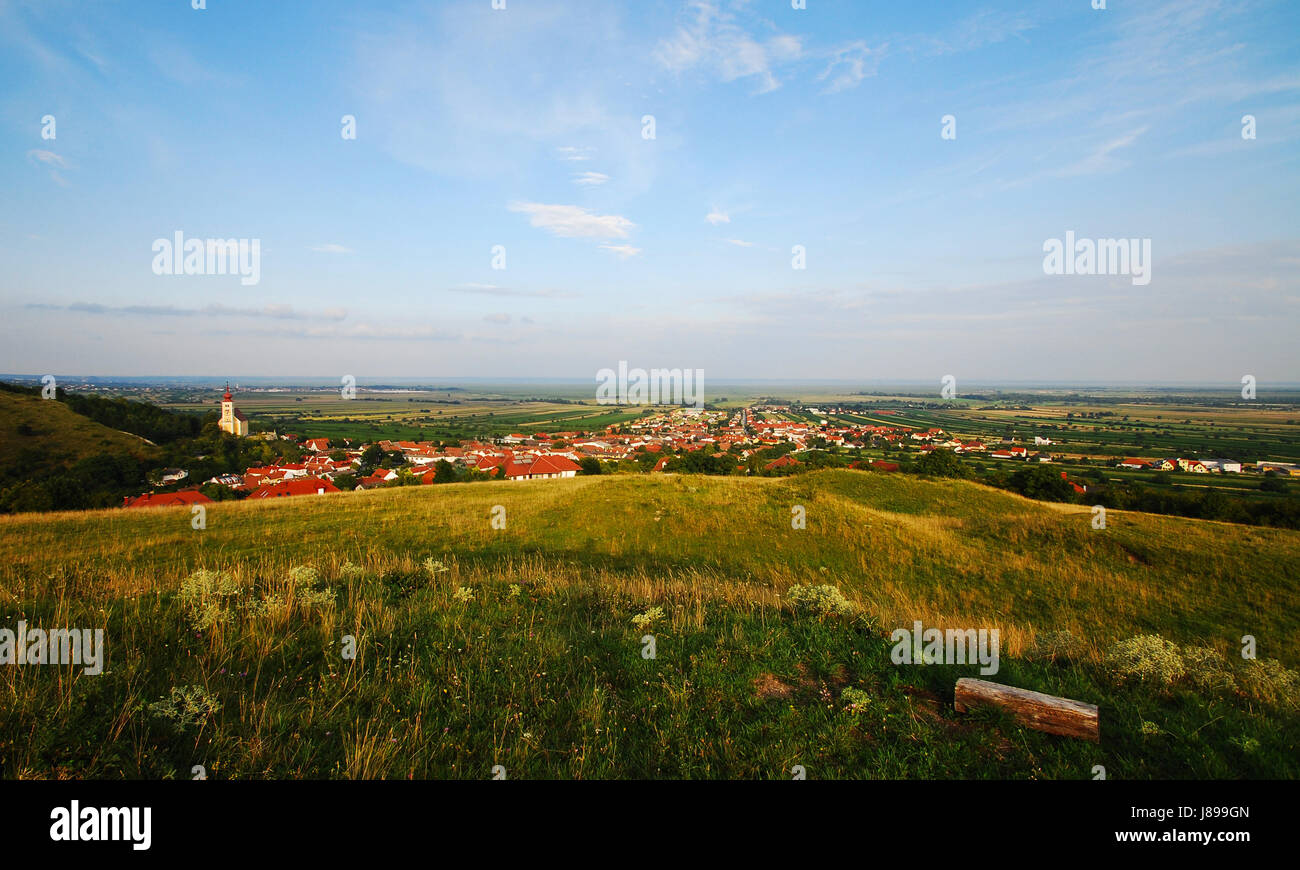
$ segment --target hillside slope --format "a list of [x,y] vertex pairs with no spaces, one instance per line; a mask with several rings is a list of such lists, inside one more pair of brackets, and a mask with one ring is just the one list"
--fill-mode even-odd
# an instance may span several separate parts
[[[0,623],[104,626],[110,662],[104,675],[70,680],[65,668],[0,668],[0,735],[0,776],[183,776],[197,762],[218,777],[483,777],[501,763],[512,777],[786,777],[795,763],[820,777],[1089,777],[1094,763],[1123,778],[1300,776],[1292,748],[1300,740],[1295,673],[1300,583],[1300,533],[1111,511],[1106,530],[1093,530],[1088,510],[1045,505],[969,483],[832,470],[792,478],[612,477],[408,488],[206,507],[206,528],[194,529],[188,509],[105,511],[0,517]],[[1001,682],[1096,703],[1103,709],[1100,746],[1027,731],[998,716],[952,713],[952,683],[979,672],[975,665],[898,666],[891,661],[890,632],[918,620],[928,627],[998,628],[1002,638]],[[1175,665],[1156,659],[1158,683],[1127,682],[1102,655],[1116,640],[1155,633],[1183,646]],[[795,585],[836,585],[857,608],[852,615],[816,615],[792,605]],[[1268,665],[1240,660],[1244,634],[1253,635]],[[807,528],[791,528],[794,506],[806,510]]]
[[[693,576],[743,595],[772,596],[794,583],[832,583],[858,599],[886,623],[908,625],[913,620],[999,625],[1013,651],[1040,629],[1066,630],[1101,641],[1146,630],[1163,630],[1176,639],[1272,636],[1276,655],[1296,661],[1300,628],[1300,533],[1111,510],[1106,530],[1093,530],[1088,509],[1037,502],[975,484],[852,471],[830,471],[792,478],[723,478],[699,476],[623,476],[391,489],[263,503],[237,502],[208,505],[205,531],[192,530],[187,510],[82,512],[0,518],[0,577],[10,581],[69,565],[84,566],[116,583],[166,591],[190,570],[242,560],[269,567],[430,556],[488,568],[520,556],[624,576]],[[490,515],[496,505],[505,508],[506,529],[493,530]],[[806,511],[806,529],[792,529],[793,506]]]
[[103,507],[119,504],[123,495],[142,487],[147,469],[158,461],[162,451],[141,437],[115,430],[71,410],[64,402],[7,390],[0,390],[0,513],[79,507]]
[[74,412],[61,402],[0,390],[0,473],[37,456],[46,462],[69,465],[87,457],[105,453],[124,453],[143,459],[158,453],[156,448],[138,436],[111,429]]

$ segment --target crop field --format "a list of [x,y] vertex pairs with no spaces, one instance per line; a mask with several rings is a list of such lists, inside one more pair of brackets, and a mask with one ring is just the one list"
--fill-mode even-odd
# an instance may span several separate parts
[[885,416],[868,410],[832,415],[834,420],[879,425],[903,425],[918,428],[938,427],[957,435],[996,441],[1005,435],[1030,440],[1036,435],[1065,443],[1068,453],[1099,456],[1174,456],[1190,454],[1235,456],[1281,460],[1300,460],[1300,408],[1279,409],[1141,406],[1043,406],[1026,409],[989,409],[970,406],[945,410],[902,408],[895,414]]
[[[0,776],[187,778],[192,765],[204,764],[211,778],[488,778],[498,764],[513,778],[686,777],[787,779],[794,764],[813,778],[1086,778],[1102,763],[1114,778],[1297,777],[1300,532],[1114,511],[1105,530],[1092,529],[1086,507],[1035,502],[972,483],[850,471],[824,471],[791,478],[606,475],[555,481],[456,484],[207,506],[206,528],[195,529],[185,508],[0,516],[0,622],[103,627],[108,658],[102,675],[86,678],[76,666],[0,670]],[[891,662],[891,631],[914,623],[997,628],[1002,637],[1000,681],[1100,705],[1103,737],[1098,745],[1027,730],[997,713],[953,713],[954,680],[980,674],[976,665],[898,665]],[[1142,675],[1108,654],[1116,644],[1156,634],[1167,644]],[[799,590],[830,586],[843,605],[812,607]],[[1246,634],[1258,641],[1257,661],[1239,655]],[[806,529],[790,523],[795,505],[806,509]],[[490,523],[500,507],[506,527]]]
[[[495,437],[516,432],[598,430],[640,417],[642,410],[618,410],[589,401],[536,401],[497,395],[480,395],[457,391],[410,390],[399,392],[373,392],[360,388],[355,399],[342,399],[337,391],[297,391],[249,392],[236,395],[236,404],[253,423],[279,431],[288,431],[303,437],[352,438],[367,440],[454,440],[464,438]],[[163,407],[185,411],[207,411],[216,408],[216,399],[192,399],[165,403]]]

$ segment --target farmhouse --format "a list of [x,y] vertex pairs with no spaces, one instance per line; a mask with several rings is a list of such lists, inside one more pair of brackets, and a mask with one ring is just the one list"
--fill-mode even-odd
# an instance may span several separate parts
[[341,491],[330,481],[313,478],[300,478],[291,480],[286,480],[276,483],[265,483],[249,495],[248,499],[260,499],[286,497],[304,495],[321,495],[327,493],[337,493]]
[[505,469],[505,480],[523,480],[574,477],[579,469],[577,464],[563,456],[547,455],[541,456],[530,462],[508,463]]
[[776,459],[768,463],[764,466],[764,471],[771,471],[783,468],[797,466],[802,464],[798,460],[787,454]]
[[195,490],[164,493],[149,493],[134,497],[125,497],[123,506],[131,508],[150,507],[160,507],[182,505],[204,504],[212,501],[209,497]]
[[1300,476],[1300,465],[1293,463],[1262,461],[1256,462],[1256,470],[1262,474],[1272,471],[1281,475],[1292,476]]

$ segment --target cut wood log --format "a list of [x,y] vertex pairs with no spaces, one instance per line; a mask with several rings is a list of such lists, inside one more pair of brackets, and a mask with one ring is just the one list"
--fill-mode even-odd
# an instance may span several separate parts
[[1008,711],[1023,725],[1040,731],[1099,742],[1099,710],[1097,706],[1078,701],[972,678],[961,678],[956,683],[954,705],[956,712],[964,712],[973,707],[991,706]]

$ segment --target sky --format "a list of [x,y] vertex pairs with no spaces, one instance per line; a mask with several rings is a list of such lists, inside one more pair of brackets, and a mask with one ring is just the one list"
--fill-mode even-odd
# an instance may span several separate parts
[[[544,0],[393,2],[206,0],[0,0],[0,372],[32,374],[312,377],[587,377],[616,365],[702,369],[709,378],[926,379],[1240,384],[1300,381],[1300,4],[1286,0],[1136,0],[1025,2],[888,3],[860,0],[724,0]],[[156,274],[156,241],[245,238],[260,245],[258,282],[227,274]],[[1150,245],[1149,274],[1047,274],[1045,244],[1074,239],[1133,239]]]

